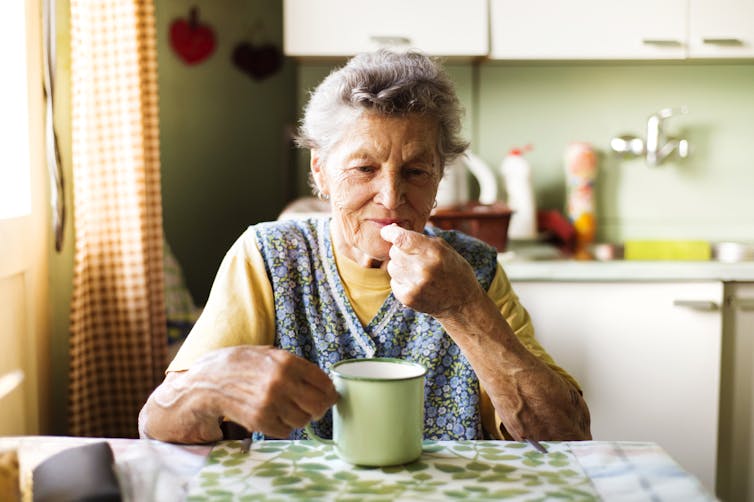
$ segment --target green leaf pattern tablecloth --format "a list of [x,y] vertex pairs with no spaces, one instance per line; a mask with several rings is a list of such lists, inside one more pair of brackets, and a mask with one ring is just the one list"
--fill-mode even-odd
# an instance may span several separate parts
[[309,441],[266,441],[255,443],[247,454],[240,452],[240,441],[219,443],[211,453],[207,464],[190,484],[188,500],[336,500],[340,501],[451,500],[563,500],[586,501],[598,500],[594,488],[566,443],[545,443],[549,453],[542,454],[526,443],[497,441],[425,441],[423,456],[416,462],[400,466],[377,468],[356,467],[341,460],[332,446]]

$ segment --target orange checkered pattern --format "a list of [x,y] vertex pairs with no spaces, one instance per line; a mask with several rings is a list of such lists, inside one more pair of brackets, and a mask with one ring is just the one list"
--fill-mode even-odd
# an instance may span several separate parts
[[156,41],[153,0],[71,0],[71,57],[73,168],[75,240],[74,288],[72,301],[70,355],[69,432],[74,435],[108,437],[138,437],[137,418],[139,410],[152,390],[162,379],[166,361],[166,328],[162,258],[162,217],[160,183]]

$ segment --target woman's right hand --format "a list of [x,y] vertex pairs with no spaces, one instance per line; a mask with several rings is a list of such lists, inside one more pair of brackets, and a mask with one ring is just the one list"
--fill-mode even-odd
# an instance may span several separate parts
[[186,443],[210,442],[223,438],[218,424],[223,418],[234,422],[249,430],[258,431],[273,437],[283,438],[288,436],[293,429],[302,427],[312,420],[319,419],[336,401],[338,396],[331,380],[318,366],[289,352],[268,346],[236,346],[213,351],[201,358],[187,371],[169,373],[163,383],[155,390],[142,411],[140,426],[147,435],[156,439]]

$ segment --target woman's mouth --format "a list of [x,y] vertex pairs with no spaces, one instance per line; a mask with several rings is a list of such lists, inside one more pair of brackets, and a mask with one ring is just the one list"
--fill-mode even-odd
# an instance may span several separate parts
[[393,218],[372,218],[368,220],[381,226],[387,226],[392,224],[396,224],[399,226],[403,227],[402,220]]

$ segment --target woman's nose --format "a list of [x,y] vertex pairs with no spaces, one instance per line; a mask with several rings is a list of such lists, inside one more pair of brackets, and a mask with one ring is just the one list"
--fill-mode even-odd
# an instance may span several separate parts
[[389,209],[394,209],[401,205],[404,199],[404,190],[403,183],[399,175],[387,174],[378,179],[379,186],[378,189],[378,202]]

